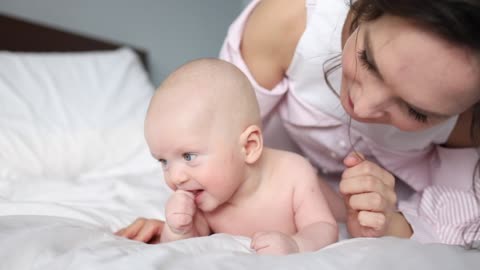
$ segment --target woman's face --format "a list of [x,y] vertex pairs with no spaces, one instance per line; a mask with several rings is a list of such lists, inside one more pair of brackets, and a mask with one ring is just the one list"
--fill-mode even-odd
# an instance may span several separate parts
[[480,96],[480,73],[478,60],[466,49],[453,46],[440,38],[417,27],[408,21],[392,16],[383,16],[374,21],[363,23],[348,39],[344,47],[342,62],[343,71],[341,93],[341,102],[347,113],[356,121],[389,124],[406,131],[420,130],[441,122],[452,116],[462,113],[479,100]]

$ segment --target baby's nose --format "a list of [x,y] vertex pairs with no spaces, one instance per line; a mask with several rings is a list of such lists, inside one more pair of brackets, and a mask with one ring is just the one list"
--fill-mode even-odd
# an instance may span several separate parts
[[171,170],[170,173],[169,177],[171,182],[177,187],[188,181],[188,176],[183,170],[179,169],[174,169],[176,170]]

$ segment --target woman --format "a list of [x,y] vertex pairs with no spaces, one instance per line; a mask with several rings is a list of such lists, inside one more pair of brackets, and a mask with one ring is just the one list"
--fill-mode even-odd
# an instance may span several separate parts
[[[247,75],[255,86],[263,117],[266,143],[272,146],[293,150],[297,148],[325,173],[334,172],[342,173],[339,189],[345,200],[346,214],[342,213],[334,194],[329,194],[338,219],[346,218],[349,232],[353,237],[390,235],[416,239],[423,242],[440,242],[452,244],[465,244],[479,239],[479,208],[474,184],[479,185],[475,171],[478,158],[476,134],[478,127],[476,113],[480,96],[480,1],[438,1],[359,0],[352,3],[349,10],[343,0],[253,0],[231,26],[220,57],[239,66]],[[394,190],[395,178],[404,182],[414,190],[414,195],[407,199],[398,200]],[[343,49],[340,69],[335,70],[335,56]]]

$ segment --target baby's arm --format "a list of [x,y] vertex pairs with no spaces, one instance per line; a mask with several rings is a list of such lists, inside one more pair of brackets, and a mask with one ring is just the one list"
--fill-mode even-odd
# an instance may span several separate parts
[[176,190],[171,196],[167,202],[165,210],[166,224],[163,228],[161,236],[160,242],[167,242],[194,237],[209,235],[210,231],[209,227],[201,211],[198,211],[194,201],[194,195],[190,192],[180,190]]
[[297,233],[290,235],[279,232],[258,232],[252,238],[251,247],[259,254],[273,254],[277,255],[308,251],[314,251],[337,241],[338,235],[338,230],[336,222],[328,205],[324,195],[321,189],[321,185],[314,169],[307,160],[297,155],[292,155],[282,160],[288,163],[278,167],[283,171],[277,171],[277,175],[281,177],[280,181],[288,181],[292,187],[293,192],[292,196],[293,220],[297,229]]
[[307,251],[314,251],[333,243],[338,240],[338,227],[324,195],[320,187],[319,180],[313,167],[305,159],[305,164],[297,167],[304,168],[299,170],[299,177],[294,190],[293,199],[293,206],[295,218],[295,222],[298,231],[293,237],[298,246],[300,252]]

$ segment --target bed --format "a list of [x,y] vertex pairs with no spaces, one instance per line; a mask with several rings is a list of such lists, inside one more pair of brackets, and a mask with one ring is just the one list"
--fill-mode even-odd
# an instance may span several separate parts
[[163,219],[163,206],[170,192],[164,183],[160,166],[151,158],[143,138],[143,118],[154,88],[149,78],[145,51],[125,45],[71,33],[8,16],[0,15],[0,33],[3,38],[0,44],[0,269],[12,270],[29,269],[299,269],[478,269],[480,255],[478,251],[439,244],[421,244],[414,241],[386,237],[375,239],[345,239],[320,251],[279,257],[255,255],[249,247],[249,238],[225,234],[221,234],[156,245],[149,245],[118,237],[112,233],[140,216]]

